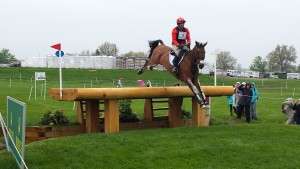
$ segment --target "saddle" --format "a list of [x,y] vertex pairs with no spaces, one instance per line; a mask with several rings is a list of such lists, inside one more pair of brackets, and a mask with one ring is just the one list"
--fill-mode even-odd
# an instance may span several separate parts
[[[179,60],[178,65],[180,65],[180,64],[186,55],[190,50],[189,48],[183,48],[180,53],[178,57],[179,57]],[[169,62],[173,67],[173,60],[175,59],[175,55],[176,55],[174,50],[171,50],[169,53]]]

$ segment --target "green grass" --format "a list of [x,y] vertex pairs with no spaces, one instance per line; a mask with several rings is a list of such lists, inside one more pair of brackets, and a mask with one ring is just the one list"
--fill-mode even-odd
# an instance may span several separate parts
[[[57,109],[63,109],[65,114],[69,117],[71,123],[76,123],[76,109],[74,109],[74,102],[64,101],[59,101],[51,99],[48,92],[50,88],[59,88],[59,74],[58,69],[30,68],[0,68],[0,111],[6,119],[6,96],[11,96],[25,103],[27,107],[27,119],[26,124],[31,126],[33,125],[37,125],[41,117],[48,109],[52,110]],[[115,87],[118,80],[121,77],[125,78],[124,83],[124,87],[138,86],[136,80],[141,79],[145,81],[150,80],[154,86],[171,86],[179,81],[168,73],[164,71],[145,71],[145,73],[138,76],[135,70],[108,70],[102,69],[98,70],[76,69],[63,69],[63,88],[80,88],[84,87],[88,88],[93,87]],[[281,102],[286,98],[292,96],[295,87],[295,94],[294,98],[300,98],[299,81],[295,80],[269,79],[251,79],[256,83],[259,90],[259,102],[258,107],[259,113],[264,111],[266,116],[274,116],[271,114],[279,112]],[[225,97],[216,97],[212,99],[212,117],[223,120],[228,118],[228,112],[227,101]],[[46,72],[47,86],[45,101],[40,90],[45,81],[37,81],[37,98],[35,101],[34,86],[34,72]],[[133,111],[141,118],[143,117],[144,104],[144,100],[140,99],[141,100],[133,100],[132,107]],[[217,78],[218,85],[232,85],[237,81],[247,81],[250,79],[221,78]],[[213,85],[214,79],[211,77],[204,75],[199,77],[202,85]],[[191,110],[191,98],[185,98],[183,106],[188,110]],[[159,115],[166,113],[164,111],[156,112]],[[159,106],[165,107],[167,104],[160,104]],[[29,102],[29,97],[31,89],[32,88],[31,96]],[[286,88],[286,83],[288,84],[288,88]],[[265,106],[267,105],[275,105],[273,106]]]
[[[298,168],[299,164],[298,159],[299,145],[299,126],[285,126],[285,117],[281,112],[281,104],[287,97],[300,98],[300,80],[268,79],[251,79],[258,87],[259,97],[257,108],[259,120],[246,124],[244,119],[238,120],[230,116],[226,97],[213,97],[211,105],[211,126],[202,128],[192,127],[123,132],[111,134],[100,133],[61,138],[32,143],[26,146],[25,160],[29,168],[162,168]],[[29,102],[28,98],[31,87],[35,83],[30,81],[35,72],[46,72],[47,80],[47,90],[59,87],[58,74],[58,69],[14,68],[0,68],[0,111],[6,118],[6,96],[10,96],[27,103],[27,125],[37,125],[40,117],[48,109],[58,109],[62,108],[71,121],[75,124],[76,113],[73,109],[73,102],[52,100],[47,93],[45,101],[40,95],[41,91],[37,90],[37,100],[34,100],[34,92]],[[134,70],[99,70],[63,69],[63,87],[91,87],[91,80],[93,87],[115,87],[119,77],[125,77],[124,87],[137,86],[136,80],[141,79],[145,81],[150,80],[154,86],[170,86],[179,81],[164,71],[147,71],[139,77]],[[0,153],[0,168],[16,168],[15,161],[9,153],[5,151]],[[249,81],[250,79],[230,78],[217,78],[218,85],[233,85],[237,81]],[[133,100],[132,108],[142,119],[144,99]],[[204,75],[200,77],[202,85],[213,85],[214,79]],[[191,98],[184,98],[184,108],[191,111]],[[40,89],[43,82],[39,81],[38,85]],[[11,87],[9,87],[10,79],[12,79]],[[164,114],[163,110],[157,114]]]
[[[255,124],[240,124],[236,125],[218,126],[205,127],[201,128],[195,127],[189,127],[169,129],[161,129],[137,131],[130,131],[111,134],[88,134],[71,137],[60,138],[29,144],[26,148],[26,163],[30,169],[71,168],[105,168],[109,169],[141,168],[149,169],[174,168],[183,168],[187,169],[192,168],[262,168],[298,168],[300,164],[298,157],[300,147],[299,140],[300,138],[298,126],[287,126],[279,124],[263,124],[259,125]],[[15,162],[8,152],[3,152],[0,156],[0,162],[2,167],[7,168],[16,168]]]

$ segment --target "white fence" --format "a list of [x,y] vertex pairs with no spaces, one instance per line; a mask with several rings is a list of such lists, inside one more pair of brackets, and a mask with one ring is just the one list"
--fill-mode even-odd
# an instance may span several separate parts
[[[74,68],[93,69],[114,69],[116,66],[116,57],[108,56],[65,56],[63,57],[62,58],[62,68]],[[28,58],[22,61],[22,67],[41,67],[54,68],[58,68],[59,66],[59,58],[55,56],[48,56],[46,57],[36,57]]]

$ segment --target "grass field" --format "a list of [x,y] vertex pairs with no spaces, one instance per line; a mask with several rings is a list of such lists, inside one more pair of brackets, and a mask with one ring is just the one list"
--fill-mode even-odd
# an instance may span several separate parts
[[[284,126],[285,118],[281,112],[281,104],[287,97],[300,98],[299,80],[268,79],[250,79],[256,83],[259,91],[259,98],[257,110],[259,120],[247,124],[243,120],[237,120],[229,115],[229,110],[226,97],[216,97],[212,98],[211,112],[212,126],[203,128],[191,127],[186,128],[164,129],[123,132],[111,134],[91,134],[55,139],[29,144],[26,148],[26,161],[29,168],[298,168],[299,136],[299,126]],[[37,125],[40,117],[48,109],[63,109],[66,115],[70,118],[71,122],[75,123],[76,114],[73,108],[73,102],[51,100],[47,92],[45,99],[41,95],[41,86],[44,82],[38,80],[37,99],[35,100],[33,91],[29,102],[29,94],[34,82],[33,77],[35,72],[46,72],[47,84],[47,90],[59,87],[58,69],[9,68],[0,68],[0,112],[6,117],[6,96],[10,96],[27,103],[27,125]],[[151,80],[153,86],[170,86],[179,81],[164,71],[147,71],[142,75],[138,76],[134,70],[99,70],[63,69],[63,87],[67,88],[76,87],[115,87],[118,79],[121,77],[125,78],[124,87],[137,86],[136,80],[141,79],[145,81]],[[0,168],[16,168],[16,164],[10,154],[5,151],[0,153]],[[249,79],[223,78],[217,78],[217,85],[232,85],[237,81],[249,81]],[[142,119],[143,109],[143,100],[133,100],[132,108]],[[200,77],[202,85],[213,85],[214,78],[204,75]],[[183,100],[185,109],[191,110],[191,99],[187,98]]]

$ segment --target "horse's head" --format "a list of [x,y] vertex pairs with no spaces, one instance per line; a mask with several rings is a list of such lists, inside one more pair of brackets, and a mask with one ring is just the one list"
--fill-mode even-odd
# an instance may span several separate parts
[[193,55],[195,58],[194,57],[195,61],[195,64],[199,64],[199,68],[202,69],[204,66],[205,52],[206,54],[205,49],[206,44],[207,46],[207,42],[203,44],[204,43],[200,43],[196,41],[195,42],[196,44],[192,50]]

